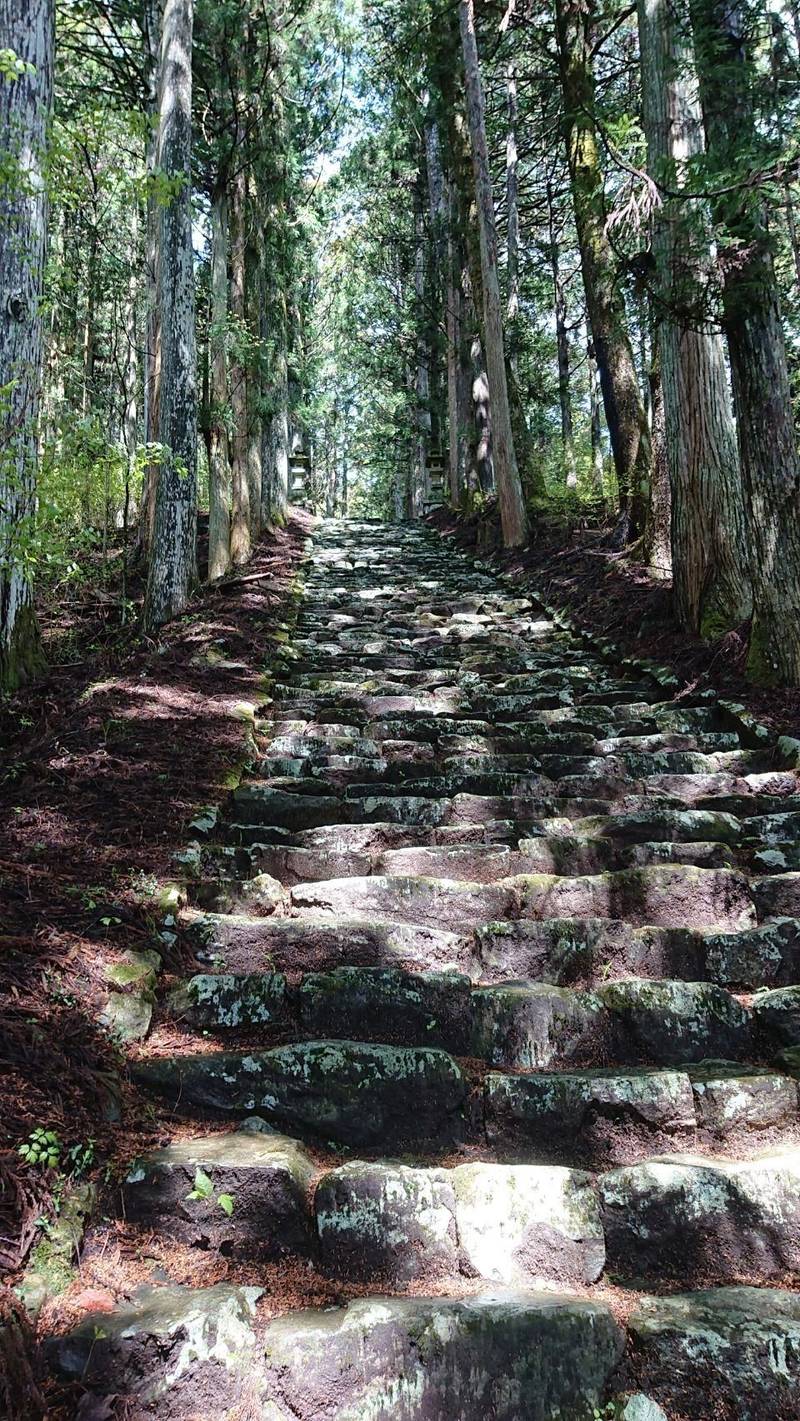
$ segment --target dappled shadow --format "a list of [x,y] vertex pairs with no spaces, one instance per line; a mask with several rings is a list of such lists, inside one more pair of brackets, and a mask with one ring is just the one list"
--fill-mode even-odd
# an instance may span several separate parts
[[[34,1232],[30,1225],[47,1206],[56,1175],[23,1165],[16,1148],[37,1128],[51,1129],[58,1135],[63,1163],[70,1148],[91,1142],[95,1158],[132,1148],[130,1100],[115,1080],[123,1065],[97,1019],[107,992],[106,970],[127,950],[152,946],[156,906],[148,907],[148,895],[170,870],[170,858],[187,837],[187,824],[202,803],[221,799],[225,772],[241,762],[245,752],[242,722],[235,714],[236,702],[258,700],[276,621],[286,616],[289,588],[310,522],[301,514],[283,530],[265,535],[243,574],[198,594],[185,615],[164,629],[158,642],[134,643],[116,654],[87,642],[82,662],[51,668],[42,680],[3,705],[2,728],[6,743],[0,802],[3,823],[0,880],[4,908],[0,931],[0,989],[3,1020],[0,1065],[3,1077],[0,1149],[8,1180],[0,1205],[0,1266],[13,1270],[21,1264]],[[180,940],[161,944],[167,967],[183,963],[188,949]]]

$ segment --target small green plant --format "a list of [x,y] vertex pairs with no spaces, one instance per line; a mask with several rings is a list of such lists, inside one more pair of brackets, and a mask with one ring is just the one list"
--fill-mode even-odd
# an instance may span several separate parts
[[213,1199],[216,1204],[229,1218],[232,1214],[234,1209],[234,1197],[227,1193],[219,1193],[214,1199],[214,1188],[212,1179],[198,1166],[195,1172],[194,1186],[186,1197],[191,1201],[200,1201]]
[[67,1172],[76,1177],[86,1174],[95,1162],[95,1142],[92,1138],[71,1146],[67,1153]]
[[42,1127],[37,1127],[30,1135],[27,1142],[18,1147],[18,1153],[24,1161],[34,1167],[49,1168],[57,1168],[61,1158],[61,1144],[58,1136],[54,1131],[46,1130]]

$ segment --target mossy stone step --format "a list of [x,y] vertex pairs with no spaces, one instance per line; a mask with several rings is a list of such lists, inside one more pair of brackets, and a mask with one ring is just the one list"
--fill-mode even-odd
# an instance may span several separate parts
[[741,1421],[789,1421],[800,1412],[800,1295],[795,1292],[753,1287],[730,1287],[643,1299],[628,1320],[633,1375],[673,1413],[675,1408],[697,1421],[715,1421],[722,1415]]
[[627,1278],[678,1281],[684,1284],[778,1278],[800,1275],[800,1149],[774,1151],[743,1162],[675,1154],[618,1169],[600,1176],[598,1187],[610,1272]]
[[488,1140],[517,1158],[544,1162],[556,1160],[599,1170],[657,1153],[724,1143],[747,1155],[771,1142],[784,1130],[796,1131],[798,1124],[797,1083],[785,1075],[721,1062],[689,1066],[682,1070],[614,1067],[521,1075],[490,1072],[485,1085],[485,1117]]
[[266,1393],[271,1399],[270,1421],[420,1421],[423,1417],[481,1421],[549,1421],[568,1414],[570,1421],[592,1421],[622,1352],[625,1339],[610,1310],[601,1304],[550,1292],[511,1292],[456,1301],[450,1298],[380,1298],[352,1301],[347,1307],[286,1315],[269,1324],[265,1332]]
[[326,970],[344,965],[381,966],[403,966],[421,970],[461,970],[472,976],[478,972],[471,934],[451,933],[417,924],[404,924],[373,918],[342,917],[333,922],[329,919],[258,918],[223,914],[187,913],[182,916],[182,924],[197,946],[197,957],[214,969],[241,972],[272,970],[296,975],[303,970]]
[[442,1142],[458,1137],[463,1131],[463,1113],[467,1090],[465,1078],[455,1061],[442,1050],[366,1044],[358,1041],[332,1040],[293,1044],[264,1052],[228,1052],[152,1058],[134,1063],[133,1074],[139,1085],[161,1094],[172,1108],[197,1108],[238,1115],[257,1112],[269,1121],[307,1132],[316,1138],[334,1143],[372,1145],[436,1139]]
[[314,1207],[324,1269],[344,1277],[370,1280],[378,1276],[397,1283],[436,1277],[478,1277],[509,1286],[535,1286],[544,1280],[575,1286],[595,1282],[604,1267],[604,1243],[597,1199],[588,1174],[557,1167],[517,1166],[478,1162],[449,1169],[410,1166],[388,1162],[349,1162],[322,1176],[316,1189]]
[[86,1315],[72,1331],[49,1340],[44,1351],[55,1371],[91,1394],[112,1399],[127,1394],[135,1419],[167,1416],[185,1421],[222,1416],[239,1402],[261,1358],[255,1332],[255,1308],[262,1289],[219,1284],[206,1288],[146,1285],[137,1289],[129,1300],[110,1311]]
[[478,926],[492,919],[590,917],[624,918],[634,924],[739,929],[755,925],[755,913],[746,877],[728,869],[709,869],[683,865],[662,865],[597,875],[572,877],[543,874],[520,875],[488,883],[459,882],[437,877],[373,875],[297,885],[291,892],[291,903],[299,913],[369,916],[454,929]]

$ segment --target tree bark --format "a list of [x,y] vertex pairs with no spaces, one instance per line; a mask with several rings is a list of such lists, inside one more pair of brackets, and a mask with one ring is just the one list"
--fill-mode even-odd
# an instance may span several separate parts
[[414,277],[416,350],[413,497],[414,516],[419,517],[423,511],[429,492],[428,466],[431,438],[430,381],[430,354],[426,337],[428,318],[426,308],[425,272],[426,268],[426,234],[424,218],[423,190],[424,172],[420,169],[414,191]]
[[577,486],[577,471],[575,457],[570,381],[570,356],[567,326],[566,300],[561,274],[559,235],[556,229],[555,206],[552,184],[548,177],[546,190],[548,207],[548,251],[553,289],[553,296],[556,331],[559,401],[566,487],[574,490]]
[[[681,626],[713,638],[746,621],[752,609],[739,460],[721,335],[713,329],[707,309],[712,255],[705,214],[697,204],[666,197],[654,220],[653,247],[656,273],[657,343],[667,436],[666,450],[672,496],[672,557],[674,606]],[[686,163],[703,151],[702,119],[692,80],[692,55],[670,0],[638,0],[644,126],[650,174],[670,192],[679,191],[686,181]]]
[[762,145],[754,103],[755,64],[745,18],[735,0],[694,0],[692,11],[701,99],[712,187],[718,190],[713,209],[722,279],[723,320],[728,344],[748,529],[754,600],[748,671],[760,683],[800,686],[800,472],[779,296],[772,255],[765,198],[756,185],[730,181],[737,173],[737,156],[745,147],[750,167]]
[[3,154],[3,174],[0,192],[0,379],[0,689],[12,690],[39,668],[41,655],[28,559],[35,506],[38,422],[43,350],[43,329],[40,309],[46,249],[47,213],[44,174],[48,125],[53,93],[54,32],[54,0],[0,0],[0,33],[22,66],[15,76],[0,79],[0,148]]
[[162,24],[157,167],[179,188],[160,212],[158,273],[161,362],[158,438],[161,448],[144,614],[145,627],[153,630],[184,609],[196,579],[196,460],[197,414],[194,273],[191,206],[191,141],[193,0],[166,0]]
[[[161,0],[143,0],[144,62],[148,93],[147,115],[150,122],[145,158],[149,183],[146,201],[145,258],[145,340],[143,365],[144,383],[143,411],[144,415],[144,439],[146,446],[156,446],[159,439],[159,406],[161,359],[160,340],[159,279],[159,233],[160,211],[154,188],[157,163],[161,18]],[[152,542],[159,463],[152,461],[146,464],[144,471],[139,531],[140,550],[147,556]]]
[[213,197],[211,212],[211,332],[209,475],[209,530],[208,579],[212,580],[224,576],[231,564],[230,544],[231,532],[231,475],[227,425],[230,412],[227,361],[228,321],[228,222],[225,186],[222,181]]
[[[232,474],[231,557],[234,565],[247,563],[251,553],[250,488],[248,473],[247,394],[247,369],[242,349],[246,330],[246,176],[242,168],[233,177],[230,198],[231,267],[230,310],[232,319],[233,351],[230,364],[231,409],[232,425],[231,450]],[[240,151],[238,161],[242,161]]]
[[459,11],[480,245],[486,355],[492,406],[492,442],[494,466],[504,543],[508,548],[523,545],[529,538],[529,529],[517,464],[511,421],[498,270],[496,225],[487,144],[483,94],[476,38],[473,0],[460,0]]
[[651,451],[650,434],[632,351],[618,266],[607,232],[602,174],[595,121],[595,82],[592,64],[593,0],[556,0],[556,28],[564,109],[564,130],[585,293],[606,418],[619,485],[623,537],[636,537],[644,531],[649,499]]

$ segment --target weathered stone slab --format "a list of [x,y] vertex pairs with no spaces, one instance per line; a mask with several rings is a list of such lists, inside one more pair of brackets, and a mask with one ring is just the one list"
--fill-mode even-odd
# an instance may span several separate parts
[[513,883],[493,884],[457,883],[437,878],[371,876],[373,877],[331,880],[323,884],[301,884],[292,889],[292,905],[300,911],[332,915],[375,917],[409,923],[417,923],[451,931],[497,918],[515,916],[516,897]]
[[286,989],[286,976],[280,973],[207,973],[195,975],[173,993],[168,1002],[173,1014],[182,1016],[201,1027],[231,1029],[247,1026],[273,1024],[281,1020],[287,1012]]
[[800,1295],[766,1288],[730,1287],[644,1300],[628,1319],[632,1364],[642,1384],[669,1412],[690,1415],[694,1421],[714,1421],[721,1416],[736,1421],[790,1421],[800,1413]]
[[797,1128],[798,1118],[797,1082],[790,1076],[724,1061],[710,1061],[686,1067],[691,1080],[699,1129],[707,1133],[710,1138],[722,1141],[739,1138],[744,1142],[757,1143],[760,1136],[769,1136],[772,1132]]
[[548,1161],[559,1158],[600,1167],[663,1149],[674,1149],[678,1143],[693,1141],[696,1122],[691,1085],[685,1071],[610,1068],[519,1076],[489,1072],[486,1083],[485,1105],[487,1137],[519,1158]]
[[277,1257],[286,1253],[309,1253],[312,1239],[308,1191],[314,1167],[310,1156],[295,1140],[276,1134],[245,1129],[178,1141],[136,1161],[121,1190],[126,1218],[140,1221],[191,1244],[240,1256]]
[[390,968],[341,967],[330,972],[305,976],[298,993],[300,1022],[313,1035],[384,1041],[393,1040],[409,1045],[441,1046],[458,1054],[467,1054],[472,1038],[472,999],[470,978],[458,973],[435,973],[413,974]]
[[555,1166],[518,1166],[479,1162],[460,1166],[452,1171],[456,1200],[457,1233],[463,1268],[480,1276],[507,1285],[529,1285],[543,1279],[573,1286],[595,1282],[603,1270],[605,1254],[604,1238],[597,1198],[588,1174]]
[[623,1061],[671,1064],[715,1058],[737,1059],[747,1057],[751,1047],[750,1016],[732,995],[713,984],[629,978],[597,986],[597,993],[613,1019],[615,1030],[615,1044]]
[[794,1150],[737,1162],[676,1155],[618,1169],[601,1176],[598,1185],[610,1272],[624,1276],[676,1279],[684,1283],[723,1282],[786,1276],[800,1272],[800,1152]]
[[145,1286],[136,1291],[129,1302],[112,1311],[87,1316],[73,1331],[49,1341],[46,1351],[56,1371],[101,1396],[127,1395],[133,1401],[135,1417],[216,1418],[240,1397],[254,1366],[260,1363],[253,1325],[255,1308],[261,1289],[220,1284],[207,1288]]
[[647,924],[671,927],[739,929],[755,925],[755,913],[746,876],[728,869],[709,869],[684,865],[663,865],[573,879],[536,875],[516,880],[522,895],[521,916],[536,918],[605,917],[625,920],[635,926]]
[[173,1105],[202,1107],[239,1114],[257,1111],[267,1119],[307,1130],[322,1140],[358,1144],[433,1138],[452,1139],[460,1130],[466,1082],[455,1061],[442,1050],[365,1044],[357,1041],[315,1041],[280,1047],[268,1052],[212,1054],[155,1058],[135,1064],[134,1074],[141,1084],[158,1091]]
[[397,1164],[353,1162],[325,1174],[317,1186],[314,1206],[324,1268],[341,1276],[400,1281],[458,1274],[459,1264],[452,1171],[411,1167]]
[[586,1064],[602,1060],[609,1043],[609,1014],[598,999],[586,993],[544,984],[519,982],[476,990],[473,995],[474,1053],[493,1064],[525,1069],[547,1068],[557,1064]]
[[622,1334],[605,1306],[548,1293],[513,1293],[465,1300],[376,1298],[355,1301],[346,1308],[287,1315],[269,1324],[265,1336],[269,1421],[420,1421],[423,1417],[438,1421],[553,1421],[553,1417],[569,1415],[571,1421],[590,1421],[622,1349]]

